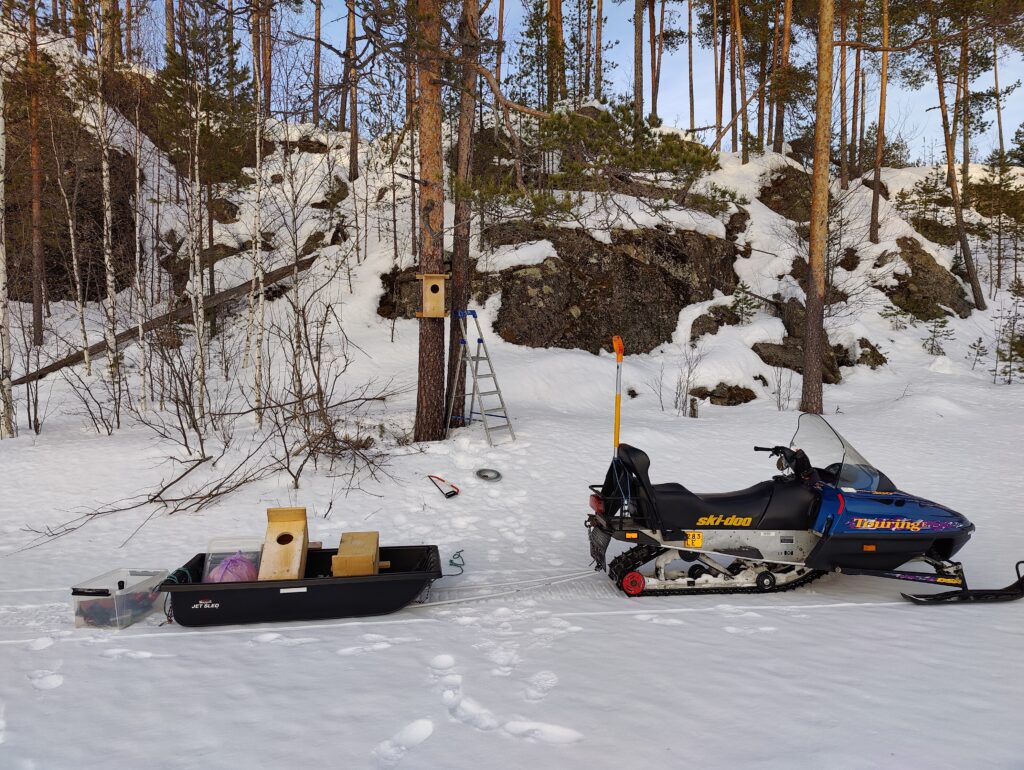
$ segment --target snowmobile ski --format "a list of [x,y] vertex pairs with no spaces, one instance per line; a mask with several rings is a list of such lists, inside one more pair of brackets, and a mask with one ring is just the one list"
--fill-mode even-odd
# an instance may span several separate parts
[[960,602],[990,603],[1012,601],[1024,598],[1024,560],[1016,563],[1017,581],[1002,589],[972,589],[954,590],[928,595],[915,595],[903,593],[904,598],[916,604],[930,604]]

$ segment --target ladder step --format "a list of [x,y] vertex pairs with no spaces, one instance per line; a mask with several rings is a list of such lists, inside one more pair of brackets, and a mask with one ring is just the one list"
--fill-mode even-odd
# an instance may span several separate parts
[[475,374],[477,379],[486,378],[494,378],[494,375],[495,376],[493,372],[489,373],[483,373],[479,372]]
[[489,432],[500,430],[511,430],[511,426],[509,422],[505,422],[507,423],[503,425],[494,426],[489,428]]
[[499,390],[493,390],[491,391],[487,391],[478,393],[479,396],[482,397],[501,394]]

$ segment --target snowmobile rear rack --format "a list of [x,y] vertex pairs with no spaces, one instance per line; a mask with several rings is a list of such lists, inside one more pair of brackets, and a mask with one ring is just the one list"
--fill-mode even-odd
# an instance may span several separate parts
[[983,603],[1013,601],[1024,598],[1024,561],[1019,561],[1015,566],[1017,581],[1002,589],[967,589],[966,585],[962,590],[955,590],[927,595],[919,595],[901,594],[904,598],[916,604],[931,604],[957,602],[976,602]]

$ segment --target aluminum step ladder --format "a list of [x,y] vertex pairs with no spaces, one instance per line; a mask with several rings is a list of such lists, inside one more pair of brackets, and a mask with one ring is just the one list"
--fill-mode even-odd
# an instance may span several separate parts
[[[458,372],[464,361],[468,364],[466,368],[472,380],[469,413],[461,416],[465,423],[472,423],[475,414],[480,416],[489,445],[493,445],[507,434],[515,442],[516,437],[482,332],[476,311],[472,310],[453,311],[461,332],[459,351],[455,367]],[[476,329],[476,345],[475,354],[470,354],[467,318],[472,318]],[[450,430],[454,407],[454,393],[448,404],[445,424],[447,437]]]

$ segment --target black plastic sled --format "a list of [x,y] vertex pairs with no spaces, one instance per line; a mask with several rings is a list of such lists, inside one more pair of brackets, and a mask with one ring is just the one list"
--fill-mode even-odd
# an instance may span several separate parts
[[183,626],[199,626],[334,619],[389,614],[405,607],[442,574],[437,546],[432,545],[380,547],[380,560],[391,562],[376,575],[353,577],[332,577],[331,560],[338,549],[309,549],[304,579],[254,582],[201,583],[206,555],[198,554],[161,584],[160,590],[170,594],[173,619]]
[[1019,600],[1024,597],[1024,560],[1016,564],[1017,581],[1002,589],[973,589],[953,590],[934,594],[922,595],[913,595],[902,593],[903,597],[917,604],[928,604],[958,602],[998,602]]

